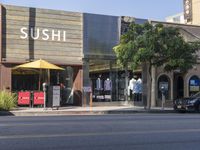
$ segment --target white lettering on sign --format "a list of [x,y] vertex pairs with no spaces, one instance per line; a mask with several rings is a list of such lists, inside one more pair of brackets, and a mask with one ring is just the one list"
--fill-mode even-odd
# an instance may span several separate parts
[[20,38],[25,39],[28,37],[28,34],[24,31],[28,29],[26,27],[22,27],[21,30],[20,30],[23,35],[20,36]]
[[21,33],[20,38],[22,39],[26,39],[31,38],[35,40],[39,39],[40,37],[43,40],[48,41],[46,40],[59,41],[66,41],[66,31],[61,30],[47,29],[34,28],[30,28],[30,30],[26,27],[22,27],[20,30]]
[[42,39],[44,40],[48,40],[49,38],[48,31],[50,30],[47,29],[45,29],[42,31],[43,35]]
[[31,28],[31,38],[35,40],[39,38],[39,29],[36,29],[36,33],[35,33],[33,28]]

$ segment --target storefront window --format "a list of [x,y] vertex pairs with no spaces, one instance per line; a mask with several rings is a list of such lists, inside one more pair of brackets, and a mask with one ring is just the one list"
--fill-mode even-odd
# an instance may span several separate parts
[[90,72],[90,80],[92,88],[93,96],[93,101],[96,102],[103,102],[120,101],[124,101],[125,99],[124,94],[125,84],[125,80],[124,71],[122,70],[120,70],[119,66],[117,66],[115,61],[107,60],[90,60],[90,68],[89,66]]
[[28,91],[26,90],[31,91],[29,90],[33,91],[38,90],[39,84],[38,86],[39,82],[38,83],[39,79],[39,75],[37,74],[28,74],[18,73],[20,74],[13,73],[12,76],[12,91]]
[[[125,73],[124,69],[117,65],[116,61],[110,60],[91,60],[89,61],[90,65],[89,68],[90,72],[89,77],[90,75],[90,81],[92,89],[93,95],[93,102],[102,102],[121,101],[125,101]],[[136,77],[136,81],[138,81],[135,87],[135,89],[128,87],[128,92],[129,100],[133,101],[141,101],[142,99],[142,86],[141,73],[138,73]],[[128,75],[128,83],[130,83],[130,80],[133,78],[133,74],[131,70],[129,70]],[[134,93],[133,91],[138,91]]]
[[189,81],[189,96],[196,94],[199,90],[200,92],[200,79],[196,76],[192,76]]
[[61,91],[60,90],[61,98],[61,104],[62,106],[67,105],[73,105],[74,103],[74,97],[73,92],[74,94],[73,88],[73,84],[74,80],[73,82],[74,72],[74,68],[70,66],[63,66],[61,67],[65,69],[64,71],[51,71],[51,84],[54,85],[60,85]]

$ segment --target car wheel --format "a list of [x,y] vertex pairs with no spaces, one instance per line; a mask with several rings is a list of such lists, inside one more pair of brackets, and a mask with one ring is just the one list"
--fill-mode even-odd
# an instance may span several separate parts
[[199,112],[200,114],[200,105],[199,103],[196,107],[195,112]]
[[200,103],[198,106],[198,111],[200,114]]

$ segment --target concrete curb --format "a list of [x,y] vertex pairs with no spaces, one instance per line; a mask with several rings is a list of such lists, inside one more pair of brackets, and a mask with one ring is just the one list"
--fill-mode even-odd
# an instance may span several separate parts
[[106,110],[100,111],[96,110],[90,111],[59,111],[53,110],[55,111],[50,111],[46,110],[48,111],[38,111],[40,112],[32,111],[28,112],[24,111],[0,111],[0,116],[43,116],[60,115],[97,115],[114,114],[127,114],[144,113],[153,113],[158,114],[171,113],[175,113],[175,111],[173,110]]
[[111,114],[126,114],[141,113],[154,113],[157,114],[155,113],[159,114],[170,113],[175,113],[175,111],[173,110],[130,110],[122,111],[118,110],[120,111],[116,110],[118,111],[112,110],[114,111],[109,111],[106,113]]

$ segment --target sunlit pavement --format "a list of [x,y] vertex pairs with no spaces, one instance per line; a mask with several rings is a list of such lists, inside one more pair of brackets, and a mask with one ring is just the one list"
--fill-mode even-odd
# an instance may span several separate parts
[[174,110],[171,108],[165,108],[163,109],[159,107],[152,107],[149,111],[148,109],[144,109],[144,107],[132,106],[107,106],[89,107],[83,107],[70,106],[66,107],[61,107],[57,110],[56,108],[34,108],[24,107],[26,108],[20,107],[14,110],[7,112],[1,112],[0,110],[0,116],[5,115],[24,116],[39,116],[58,115],[91,115],[110,114],[122,114],[141,113],[174,113]]

